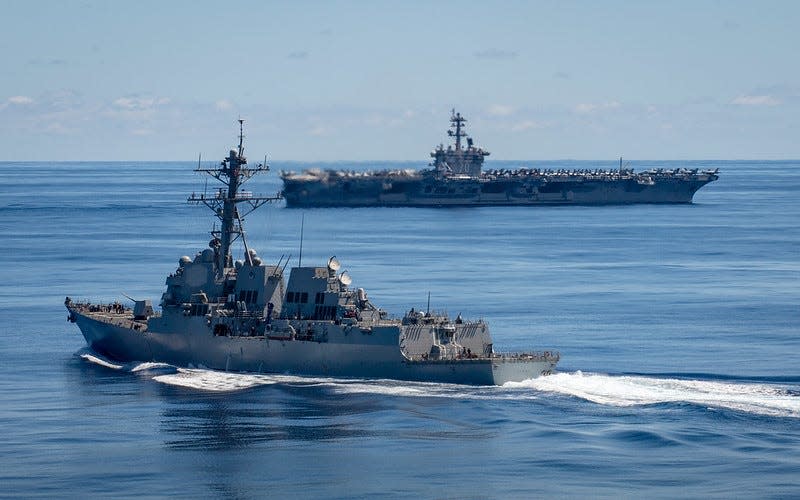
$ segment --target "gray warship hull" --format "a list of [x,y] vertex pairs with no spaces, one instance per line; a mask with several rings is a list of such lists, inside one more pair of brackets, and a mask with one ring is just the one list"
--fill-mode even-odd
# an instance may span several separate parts
[[397,335],[382,336],[378,331],[369,335],[383,340],[365,345],[363,338],[355,342],[336,342],[329,338],[327,342],[274,338],[265,335],[255,336],[213,336],[201,323],[181,334],[147,331],[145,324],[131,321],[126,314],[101,313],[84,311],[79,305],[67,306],[72,319],[78,326],[90,348],[96,352],[117,361],[126,362],[161,362],[184,367],[200,367],[228,371],[356,378],[390,379],[475,385],[501,385],[507,382],[530,379],[555,372],[559,355],[547,352],[522,355],[494,355],[463,359],[458,358],[433,360],[405,356],[397,344]]
[[356,175],[330,171],[309,175],[283,175],[283,195],[289,208],[327,207],[405,206],[412,207],[543,205],[597,205],[649,203],[654,204],[669,204],[692,203],[694,194],[706,184],[716,179],[715,174],[657,175],[650,176],[610,174],[602,177],[579,174],[560,175],[526,175],[501,178],[487,176],[480,178],[439,178],[418,174],[387,172]]
[[639,172],[623,167],[621,158],[619,170],[600,169],[558,170],[530,168],[483,170],[484,159],[491,153],[475,145],[465,131],[466,118],[453,110],[447,136],[455,138],[454,143],[446,148],[441,143],[429,154],[433,160],[428,170],[389,170],[362,172],[310,169],[300,172],[285,171],[280,174],[284,184],[283,194],[287,207],[339,207],[390,206],[425,207],[531,205],[595,205],[649,203],[657,204],[691,203],[697,190],[718,178],[716,170],[655,169]]

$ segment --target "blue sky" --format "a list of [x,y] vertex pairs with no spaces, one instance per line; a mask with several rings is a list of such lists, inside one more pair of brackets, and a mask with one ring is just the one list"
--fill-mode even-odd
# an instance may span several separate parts
[[444,141],[451,107],[463,112],[476,143],[493,152],[490,159],[689,159],[800,159],[800,2],[792,1],[622,1],[362,2],[16,1],[4,1],[0,51],[3,68],[0,89],[0,160],[185,160],[220,157],[234,143],[238,116],[245,118],[248,153],[280,160],[426,160],[430,148]]

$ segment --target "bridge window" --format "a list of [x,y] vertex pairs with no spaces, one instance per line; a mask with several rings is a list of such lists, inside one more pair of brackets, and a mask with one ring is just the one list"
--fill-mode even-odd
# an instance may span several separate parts
[[287,293],[286,303],[308,303],[308,292],[291,292],[291,291]]
[[336,311],[336,306],[319,306],[319,305],[315,307],[314,317],[317,319],[328,320],[335,319]]

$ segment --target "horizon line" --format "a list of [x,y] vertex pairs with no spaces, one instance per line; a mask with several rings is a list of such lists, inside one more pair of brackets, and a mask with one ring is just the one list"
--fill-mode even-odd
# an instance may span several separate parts
[[[0,160],[0,164],[9,163],[197,163],[197,160],[188,159],[184,160],[165,160],[153,159],[141,160],[119,159],[101,159],[63,160],[51,159],[29,160]],[[760,158],[675,158],[627,159],[623,157],[623,162],[644,162],[665,161],[672,162],[676,161],[697,162],[703,161],[732,162],[758,161],[765,162],[788,162],[795,161],[800,162],[800,158],[772,158],[768,159]],[[422,163],[417,160],[378,159],[364,160],[351,160],[347,159],[331,160],[304,160],[282,159],[271,159],[266,163],[341,163],[345,162],[357,164],[378,163]],[[619,162],[619,158],[609,159],[602,159],[552,158],[550,159],[495,159],[486,163],[501,162],[561,162],[565,161],[586,162]],[[203,163],[213,162],[217,164],[218,160],[202,160]]]

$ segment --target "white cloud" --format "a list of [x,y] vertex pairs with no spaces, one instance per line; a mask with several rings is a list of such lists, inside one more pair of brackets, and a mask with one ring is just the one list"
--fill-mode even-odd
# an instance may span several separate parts
[[388,113],[384,113],[376,111],[365,115],[356,120],[356,123],[366,125],[372,128],[375,127],[395,127],[403,125],[409,120],[413,118],[417,114],[412,110],[406,110],[397,115],[395,112]]
[[531,129],[541,128],[544,126],[538,122],[531,120],[527,120],[514,124],[511,128],[512,131],[517,132],[523,131]]
[[142,111],[149,110],[161,105],[167,104],[171,101],[167,98],[143,97],[131,96],[129,97],[121,97],[113,101],[114,105],[125,110],[132,111]]
[[28,105],[33,103],[34,101],[32,98],[25,96],[18,95],[20,96],[13,96],[8,98],[7,101],[9,104],[18,105]]
[[741,95],[732,100],[732,104],[754,106],[775,106],[781,103],[781,101],[769,95]]
[[233,106],[232,102],[226,99],[222,99],[215,102],[215,109],[219,111],[225,111],[230,110]]
[[608,101],[608,102],[596,104],[590,103],[581,103],[577,105],[573,108],[574,112],[581,114],[586,114],[593,113],[599,111],[614,109],[619,107],[620,103],[617,101]]
[[494,116],[509,116],[515,112],[515,108],[511,106],[507,105],[500,104],[496,104],[491,106],[487,109],[488,114]]

